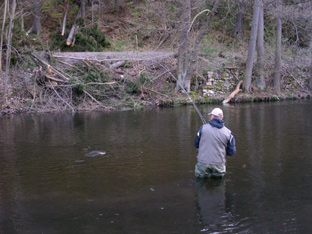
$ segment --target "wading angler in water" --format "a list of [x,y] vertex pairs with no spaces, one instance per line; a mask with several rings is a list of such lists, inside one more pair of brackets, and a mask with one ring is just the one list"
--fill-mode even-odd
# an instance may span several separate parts
[[233,156],[236,152],[236,148],[235,139],[232,133],[225,125],[223,119],[223,111],[219,108],[214,108],[210,114],[211,118],[210,123],[202,125],[195,138],[195,147],[198,148],[197,163],[195,167],[195,175],[197,178],[218,177],[223,177],[226,173],[226,156]]

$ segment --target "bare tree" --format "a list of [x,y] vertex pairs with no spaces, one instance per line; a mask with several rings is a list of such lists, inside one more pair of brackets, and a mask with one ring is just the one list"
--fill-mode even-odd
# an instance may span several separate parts
[[[190,25],[191,13],[191,0],[182,0],[182,2],[181,3],[183,7],[182,14],[181,29],[180,34],[180,45],[178,51],[178,58],[177,71],[178,81],[181,85],[186,86],[190,86],[188,85],[187,84],[188,63],[189,57],[189,50],[188,52],[190,42],[189,40],[188,33],[188,29]],[[177,85],[176,89],[180,88],[178,84]]]
[[262,4],[260,8],[259,19],[258,27],[257,44],[257,63],[258,67],[259,77],[257,77],[257,87],[261,89],[263,89],[267,86],[266,85],[264,77],[264,19],[263,6]]
[[310,34],[310,49],[309,47],[310,53],[309,53],[310,55],[310,59],[311,57],[310,62],[310,77],[309,86],[311,90],[312,88],[312,34]]
[[234,35],[238,37],[239,38],[241,38],[242,30],[243,14],[243,1],[241,0],[239,0],[238,5],[238,12],[236,20],[236,23],[234,29]]
[[80,4],[81,10],[81,16],[84,20],[86,16],[85,7],[85,0],[81,0],[81,6]]
[[6,59],[5,73],[4,86],[3,105],[6,103],[7,90],[7,86],[9,73],[10,66],[11,50],[11,41],[12,35],[13,21],[15,17],[16,1],[17,0],[11,0],[10,8],[11,6],[10,13],[10,18],[8,32],[7,44]]
[[39,35],[40,32],[42,28],[41,25],[41,0],[34,0],[34,4],[33,17],[34,15],[32,27],[28,30],[27,34],[32,33]]
[[180,44],[178,56],[178,79],[181,84],[188,91],[190,91],[191,79],[196,72],[198,63],[198,59],[200,50],[200,44],[204,36],[209,30],[210,25],[216,13],[221,0],[216,0],[212,10],[205,9],[196,15],[192,23],[196,20],[197,16],[205,12],[209,12],[209,18],[203,22],[197,33],[194,40],[191,41],[188,34],[192,26],[190,23],[191,7],[191,1],[189,0],[186,1],[182,0],[181,1],[182,6],[184,6],[182,16],[182,28],[180,38]]
[[281,52],[282,46],[281,42],[282,34],[282,23],[281,16],[282,0],[277,0],[277,19],[276,38],[276,42],[275,61],[275,66],[274,79],[273,84],[274,82],[274,88],[277,88],[275,89],[280,90],[280,82],[281,64]]
[[7,10],[8,6],[8,0],[5,0],[4,5],[3,19],[2,26],[1,34],[0,47],[0,72],[2,69],[2,52],[3,40],[5,31],[6,17]]
[[243,86],[246,91],[249,92],[251,91],[251,80],[253,67],[255,50],[256,46],[258,28],[259,18],[261,7],[263,4],[262,0],[255,0],[254,3],[253,19],[252,23],[251,34],[249,45],[247,61]]

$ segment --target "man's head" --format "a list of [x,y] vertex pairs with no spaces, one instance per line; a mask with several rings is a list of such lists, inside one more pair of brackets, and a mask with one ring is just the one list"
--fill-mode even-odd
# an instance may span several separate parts
[[223,119],[223,111],[219,108],[215,108],[207,115],[211,115],[211,119],[216,118]]

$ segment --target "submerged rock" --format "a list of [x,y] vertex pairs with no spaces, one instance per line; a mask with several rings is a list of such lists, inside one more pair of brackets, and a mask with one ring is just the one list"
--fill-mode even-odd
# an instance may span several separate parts
[[87,157],[94,157],[102,155],[105,155],[107,153],[104,151],[100,151],[96,150],[98,151],[93,151],[89,152],[86,154],[84,155]]

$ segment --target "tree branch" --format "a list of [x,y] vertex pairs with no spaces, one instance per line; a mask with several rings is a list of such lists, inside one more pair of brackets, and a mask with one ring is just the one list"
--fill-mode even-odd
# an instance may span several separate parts
[[241,89],[240,88],[240,87],[243,82],[243,80],[241,80],[236,87],[236,89],[223,101],[223,105],[224,104],[228,103],[231,99],[235,97],[235,95],[241,91],[243,90]]

